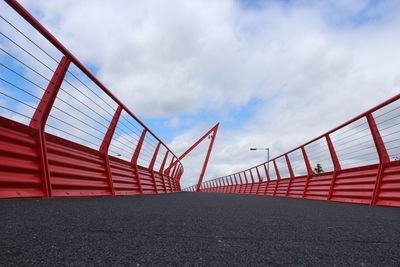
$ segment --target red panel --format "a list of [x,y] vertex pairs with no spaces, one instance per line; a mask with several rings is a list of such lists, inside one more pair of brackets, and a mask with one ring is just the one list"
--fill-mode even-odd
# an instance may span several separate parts
[[376,204],[378,205],[395,206],[400,207],[400,162],[394,162],[390,166],[385,168],[379,190],[377,202]]
[[38,145],[36,140],[35,133],[31,128],[22,124],[0,117],[0,198],[25,197],[42,197],[46,195],[41,190],[42,181],[41,183],[40,170],[37,149]]
[[105,166],[105,160],[103,155],[98,151],[63,139],[46,133],[46,140],[48,163],[50,175],[50,181],[53,193],[53,196],[74,196],[97,195],[112,195],[109,184]]
[[341,173],[337,175],[333,189],[331,200],[336,201],[350,202],[370,204],[373,194],[374,186],[378,172],[378,166],[372,166],[361,170],[348,170]]
[[333,175],[333,173],[326,173],[324,174],[320,174],[312,176],[309,181],[306,192],[304,197],[308,199],[326,200],[328,196]]
[[110,166],[112,177],[114,190],[116,195],[135,195],[140,194],[139,186],[137,182],[136,172],[130,163],[126,161],[110,156]]
[[289,197],[302,198],[305,187],[307,176],[300,176],[292,179],[291,185],[288,194]]

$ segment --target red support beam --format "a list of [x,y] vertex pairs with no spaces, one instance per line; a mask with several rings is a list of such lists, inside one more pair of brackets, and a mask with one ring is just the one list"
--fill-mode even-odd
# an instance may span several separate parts
[[334,147],[330,137],[328,133],[325,137],[333,164],[334,168],[334,172],[332,178],[330,187],[327,199],[330,200],[332,196],[337,176],[341,170],[341,166]]
[[70,65],[70,61],[67,56],[63,56],[54,73],[41,99],[37,108],[34,113],[30,122],[30,127],[37,129],[38,151],[40,168],[42,185],[41,185],[43,193],[50,198],[52,195],[52,188],[50,180],[50,173],[48,167],[47,149],[46,145],[45,132],[45,126],[50,113],[53,106],[62,83]]
[[143,129],[142,133],[136,147],[131,160],[131,164],[135,171],[137,176],[137,180],[139,188],[140,193],[143,194],[143,190],[140,177],[137,163],[140,153],[144,140],[145,136],[147,132],[147,129]]
[[266,184],[264,192],[264,195],[268,194],[267,193],[268,187],[270,183],[270,178],[269,171],[266,166],[267,166],[267,162],[263,164],[265,175],[266,173]]
[[277,178],[274,191],[273,195],[275,196],[276,194],[277,189],[280,181],[281,179],[281,178],[278,166],[277,165],[275,160],[273,160],[273,162],[275,170],[277,177]]
[[104,137],[101,145],[99,149],[99,152],[103,154],[104,156],[106,171],[107,173],[110,190],[112,195],[115,195],[115,193],[113,185],[112,174],[111,172],[109,159],[108,152],[112,139],[114,133],[119,119],[122,111],[122,107],[118,106],[111,121],[106,133]]
[[302,198],[303,198],[307,195],[306,194],[308,188],[308,185],[310,180],[313,175],[313,171],[310,163],[308,157],[307,153],[304,146],[302,146],[301,149],[303,157],[307,172],[307,176],[306,181],[304,187]]
[[285,158],[289,172],[290,177],[289,180],[288,186],[286,194],[287,197],[290,191],[290,188],[295,175],[294,174],[291,164],[288,154],[285,154]]
[[371,113],[366,116],[368,123],[373,139],[379,158],[379,165],[377,177],[376,176],[373,193],[370,205],[376,205],[378,198],[380,190],[381,183],[385,167],[390,161],[390,159],[386,148],[381,135],[377,126],[374,118],[372,114]]
[[168,157],[169,151],[167,150],[165,154],[164,158],[160,167],[159,171],[162,181],[165,192],[167,193],[168,191],[166,187],[165,179],[164,174],[163,174],[166,161]]
[[259,171],[258,166],[256,168],[257,175],[259,180],[259,184],[257,189],[256,194],[260,193],[259,192],[260,187],[262,183],[262,178]]
[[154,152],[151,160],[149,165],[149,169],[151,173],[152,178],[154,187],[156,194],[158,194],[158,189],[157,184],[154,173],[154,166],[156,159],[157,158],[161,143],[159,141]]
[[[164,172],[167,177],[171,192],[174,192],[174,188],[172,183],[171,181],[171,177],[169,175],[169,169],[165,170]],[[173,162],[174,156],[173,158],[172,156],[171,161],[169,166],[171,166]]]

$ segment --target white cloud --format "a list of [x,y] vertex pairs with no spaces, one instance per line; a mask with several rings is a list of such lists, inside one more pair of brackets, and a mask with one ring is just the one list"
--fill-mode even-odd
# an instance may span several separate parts
[[[400,55],[398,51],[400,40],[400,21],[398,17],[399,6],[394,0],[371,5],[370,1],[299,1],[294,4],[270,1],[262,4],[260,8],[243,8],[237,1],[90,1],[65,1],[22,1],[31,9],[42,14],[41,20],[81,59],[96,66],[101,80],[106,82],[114,92],[140,116],[171,116],[170,125],[176,125],[180,122],[174,117],[180,114],[195,114],[201,110],[212,111],[223,120],[232,110],[245,107],[251,99],[260,99],[261,103],[255,113],[238,129],[226,129],[222,123],[207,176],[220,175],[252,165],[266,157],[247,150],[251,146],[270,146],[272,154],[276,155],[329,129],[352,116],[397,93],[400,85]],[[182,151],[205,131],[201,124],[177,136],[171,144],[177,152]],[[198,163],[190,162],[185,167],[185,183],[193,183],[197,177],[189,170],[200,169]]]

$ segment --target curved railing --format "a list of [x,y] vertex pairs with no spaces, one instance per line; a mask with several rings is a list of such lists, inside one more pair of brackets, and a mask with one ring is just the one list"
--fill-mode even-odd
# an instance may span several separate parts
[[[331,130],[269,161],[239,172],[206,181],[202,184],[202,192],[240,193],[278,196],[337,201],[362,203],[374,205],[385,205],[400,206],[400,93],[390,99]],[[186,191],[194,191],[195,186],[184,189]]]
[[[144,194],[180,191],[179,179],[183,173],[183,167],[177,156],[132,112],[99,81],[91,71],[87,68],[29,13],[16,0],[7,0],[1,3],[0,34],[0,172],[0,197],[12,197],[94,195]],[[174,164],[174,168],[167,167],[178,160],[178,164]]]

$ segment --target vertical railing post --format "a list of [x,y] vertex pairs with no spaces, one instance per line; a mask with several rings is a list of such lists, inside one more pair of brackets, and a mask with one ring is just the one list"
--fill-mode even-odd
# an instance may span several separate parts
[[[174,188],[174,192],[177,192],[179,190],[179,186],[176,179],[175,178],[175,173],[177,170],[177,168],[178,164],[174,164],[174,166],[171,174],[170,175],[171,178],[173,182]],[[177,158],[174,159],[178,160]]]
[[333,197],[332,196],[334,189],[337,176],[341,170],[341,166],[332,142],[330,137],[329,134],[325,135],[325,136],[328,147],[332,161],[333,162],[334,170],[330,187],[329,192],[327,198],[327,200],[329,200]]
[[262,178],[259,171],[258,166],[256,168],[257,175],[259,180],[259,184],[257,188],[256,194],[258,195],[260,187],[261,187],[262,183]]
[[246,180],[245,191],[245,195],[247,192],[246,193],[248,186],[249,182],[246,174],[246,171],[243,171],[245,180]]
[[267,162],[263,164],[265,173],[266,175],[266,179],[267,179],[265,188],[264,193],[265,196],[267,193],[268,188],[270,183],[270,178],[269,171],[266,166],[267,166]]
[[252,183],[251,185],[250,194],[252,194],[253,188],[253,187],[255,184],[254,177],[253,176],[252,169],[249,169],[249,171]]
[[243,182],[241,174],[241,172],[238,173],[240,181],[239,193],[242,193],[242,189],[244,186],[243,187]]
[[303,157],[307,172],[307,177],[305,183],[303,192],[302,197],[303,198],[305,198],[307,191],[310,180],[313,175],[313,171],[310,163],[309,160],[307,153],[304,146],[302,146],[301,149]]
[[158,143],[152,157],[151,161],[149,165],[149,170],[150,170],[156,194],[158,194],[158,188],[157,183],[155,177],[154,170],[154,166],[156,159],[158,155],[159,149],[161,144],[159,141]]
[[375,182],[373,192],[371,199],[370,205],[376,205],[379,196],[381,184],[384,172],[384,170],[387,164],[390,163],[390,158],[389,156],[383,140],[373,116],[370,112],[366,117],[368,122],[369,127],[373,138],[374,142],[379,158],[379,164],[377,176],[375,180]]
[[174,157],[173,158],[172,156],[171,161],[168,168],[167,167],[167,172],[166,170],[165,174],[167,177],[171,192],[174,192],[173,182],[172,184],[171,179],[169,175],[170,170],[170,166],[171,167],[173,163]]
[[166,152],[163,160],[159,170],[159,173],[161,177],[165,193],[169,192],[168,191],[166,186],[164,174],[163,174],[166,161],[168,157],[169,151],[167,150]]
[[276,172],[277,178],[274,191],[273,195],[275,196],[277,191],[278,186],[281,179],[280,173],[275,160],[273,160],[274,167]]
[[53,106],[62,83],[70,65],[70,61],[67,56],[63,56],[56,69],[34,113],[30,122],[30,127],[35,128],[37,131],[38,152],[40,168],[41,178],[41,187],[43,194],[47,197],[52,197],[52,188],[48,163],[47,150],[45,134],[45,126],[50,113]]
[[131,160],[131,164],[135,171],[137,176],[137,180],[140,194],[143,194],[143,189],[141,183],[140,175],[139,174],[138,165],[137,163],[141,150],[145,137],[146,133],[147,133],[147,129],[143,129],[141,135],[134,152]]
[[289,172],[290,177],[289,180],[287,191],[285,195],[288,196],[290,192],[291,185],[294,178],[294,174],[291,164],[288,154],[285,154],[285,158]]
[[233,180],[232,175],[228,176],[230,177],[231,184],[230,188],[229,193],[234,193],[232,192],[234,189],[235,184]]
[[108,152],[112,139],[120,117],[122,111],[122,107],[120,106],[116,109],[112,119],[106,133],[104,137],[101,145],[99,149],[99,152],[104,155],[105,165],[105,170],[107,174],[110,190],[112,195],[115,195],[115,191],[114,189],[112,175],[109,158]]
[[235,185],[234,189],[234,193],[237,193],[237,188],[239,185],[237,179],[236,174],[234,174]]

